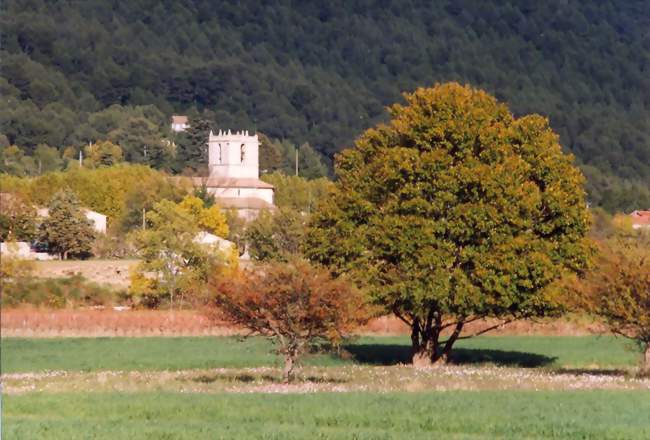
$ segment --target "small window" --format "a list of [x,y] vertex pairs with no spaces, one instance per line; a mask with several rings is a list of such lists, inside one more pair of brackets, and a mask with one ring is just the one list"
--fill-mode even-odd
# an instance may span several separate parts
[[218,144],[218,163],[221,164],[222,164],[222,148],[221,144]]
[[243,164],[245,157],[245,144],[241,144],[240,149],[240,160]]

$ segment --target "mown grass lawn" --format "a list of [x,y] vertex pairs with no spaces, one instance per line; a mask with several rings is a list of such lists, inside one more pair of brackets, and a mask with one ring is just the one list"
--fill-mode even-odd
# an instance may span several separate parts
[[[269,341],[261,338],[252,338],[242,341],[235,337],[165,337],[117,338],[4,338],[0,341],[2,373],[33,372],[53,370],[82,371],[117,370],[124,371],[173,370],[219,368],[236,368],[280,365]],[[558,337],[554,336],[488,336],[458,342],[453,359],[458,363],[488,363],[517,367],[578,368],[616,368],[635,367],[641,356],[628,341],[608,336]],[[307,365],[332,366],[353,363],[384,365],[409,362],[408,338],[404,337],[361,337],[345,347],[343,357],[326,354],[309,355],[303,362]]]
[[402,393],[332,393],[279,395],[269,394],[211,394],[147,393],[125,394],[104,393],[36,394],[6,396],[3,402],[2,425],[6,439],[128,439],[310,439],[317,438],[340,439],[495,439],[545,438],[549,439],[650,439],[650,396],[643,392],[607,392],[599,391],[539,392],[459,391],[454,392]]

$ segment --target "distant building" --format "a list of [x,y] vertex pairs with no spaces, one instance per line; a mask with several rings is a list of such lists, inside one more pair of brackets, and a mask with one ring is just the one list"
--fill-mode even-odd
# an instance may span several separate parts
[[228,209],[236,209],[240,217],[250,220],[256,217],[261,210],[274,210],[274,186],[259,180],[259,140],[257,135],[249,135],[247,131],[235,133],[220,131],[216,135],[210,132],[208,143],[208,152],[209,178],[193,178],[193,182],[196,186],[205,185],[209,193],[213,194],[221,207]]
[[202,245],[211,246],[215,249],[220,251],[225,252],[231,251],[236,249],[235,243],[204,231],[200,231],[194,238],[194,242]]
[[58,258],[57,256],[51,255],[46,252],[42,252],[32,247],[32,244],[27,242],[0,242],[0,255],[18,259],[31,260],[52,260]]
[[[94,230],[99,233],[106,234],[107,228],[107,216],[94,211],[88,209],[82,208],[83,211],[87,219],[91,221]],[[44,218],[49,216],[49,208],[37,208],[37,215]]]
[[177,115],[173,115],[171,118],[171,127],[172,131],[177,132],[182,132],[189,128],[188,120],[188,116]]
[[630,214],[632,221],[632,227],[635,229],[646,228],[650,228],[650,210],[641,211],[637,210]]

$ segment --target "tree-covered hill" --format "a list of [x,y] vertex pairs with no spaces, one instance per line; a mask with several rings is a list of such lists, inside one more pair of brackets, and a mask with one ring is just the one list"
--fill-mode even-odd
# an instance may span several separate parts
[[[0,123],[8,141],[30,149],[41,142],[61,148],[93,142],[102,131],[102,110],[117,103],[125,114],[146,114],[139,118],[158,124],[162,116],[183,112],[216,121],[220,127],[258,129],[273,138],[309,143],[328,156],[348,145],[364,129],[387,117],[383,106],[401,99],[399,93],[439,82],[454,80],[480,87],[508,102],[517,114],[535,112],[548,115],[565,148],[575,154],[590,180],[591,200],[623,209],[650,202],[647,189],[650,185],[650,2],[646,0],[518,0],[504,1],[466,0],[275,1],[243,0],[224,1],[92,0],[79,1],[5,0],[2,15],[2,63]],[[627,196],[624,206],[617,201]]]

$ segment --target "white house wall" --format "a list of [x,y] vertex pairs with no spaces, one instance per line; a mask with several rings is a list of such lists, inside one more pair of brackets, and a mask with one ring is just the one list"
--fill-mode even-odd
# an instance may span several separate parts
[[261,199],[270,204],[273,204],[274,191],[270,188],[231,188],[209,187],[208,192],[212,194],[217,198],[256,198]]

